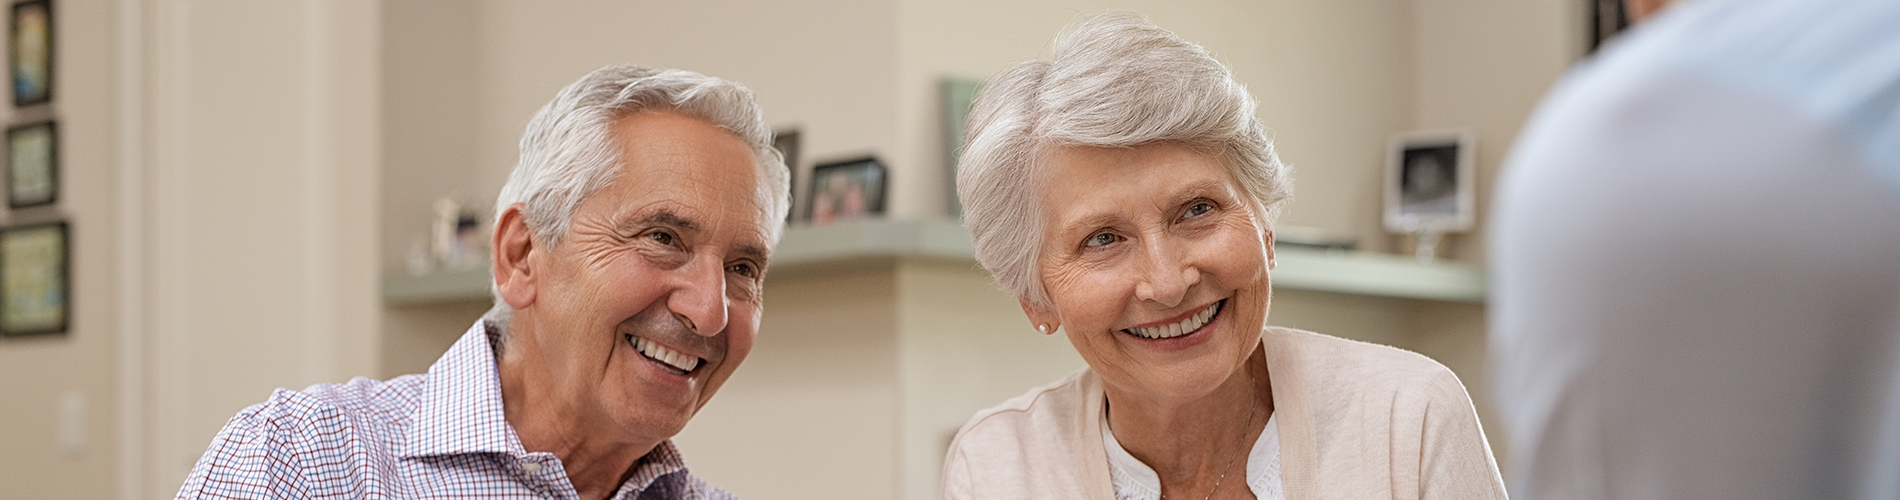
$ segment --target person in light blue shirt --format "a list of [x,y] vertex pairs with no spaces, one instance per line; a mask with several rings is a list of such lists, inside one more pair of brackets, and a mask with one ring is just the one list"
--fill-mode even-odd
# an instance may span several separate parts
[[[1900,498],[1900,2],[1888,0],[1692,0],[1669,5],[1577,68],[1551,92],[1519,138],[1500,181],[1491,236],[1493,375],[1510,445],[1510,488],[1517,498],[1763,498]],[[1640,14],[1651,2],[1632,2]]]

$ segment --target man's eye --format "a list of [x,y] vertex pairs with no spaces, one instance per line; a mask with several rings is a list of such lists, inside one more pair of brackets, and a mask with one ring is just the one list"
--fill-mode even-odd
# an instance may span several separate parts
[[659,244],[667,246],[673,246],[677,241],[677,237],[671,233],[666,231],[656,231],[648,232],[647,238]]
[[1103,232],[1090,236],[1085,242],[1085,246],[1092,247],[1100,247],[1117,242],[1120,238],[1116,235],[1112,233]]

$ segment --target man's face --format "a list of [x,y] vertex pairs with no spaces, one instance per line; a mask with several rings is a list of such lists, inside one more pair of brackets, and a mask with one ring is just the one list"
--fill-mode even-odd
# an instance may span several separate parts
[[758,195],[760,180],[752,151],[736,136],[707,122],[670,113],[647,111],[627,116],[614,123],[613,138],[623,157],[618,178],[579,205],[561,242],[529,254],[530,265],[537,270],[535,302],[516,319],[530,321],[541,372],[555,379],[535,390],[557,391],[563,419],[581,424],[579,431],[610,439],[666,439],[677,433],[740,364],[752,346],[760,320],[762,279],[769,255],[769,216]]

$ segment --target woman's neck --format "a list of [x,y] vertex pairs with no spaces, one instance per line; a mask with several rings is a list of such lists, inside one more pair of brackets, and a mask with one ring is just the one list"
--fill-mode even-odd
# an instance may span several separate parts
[[1262,350],[1256,349],[1246,362],[1216,389],[1204,397],[1188,400],[1148,399],[1106,387],[1109,406],[1108,419],[1116,440],[1133,456],[1154,470],[1161,480],[1164,496],[1201,499],[1219,482],[1222,491],[1245,491],[1244,486],[1236,490],[1231,487],[1245,484],[1245,463],[1237,464],[1246,455],[1260,435],[1273,409],[1270,384]]

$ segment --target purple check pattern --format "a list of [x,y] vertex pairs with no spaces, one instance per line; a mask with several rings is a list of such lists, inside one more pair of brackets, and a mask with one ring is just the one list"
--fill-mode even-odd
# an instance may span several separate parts
[[[505,418],[492,346],[497,334],[478,321],[423,375],[405,375],[385,382],[359,377],[341,385],[319,384],[300,391],[277,389],[267,402],[249,407],[228,421],[194,468],[178,495],[177,499],[252,498],[339,498],[362,499],[409,498],[578,498],[559,459],[550,453],[526,451]],[[611,499],[728,499],[733,497],[690,474],[674,445],[667,440],[643,458],[632,475]]]

